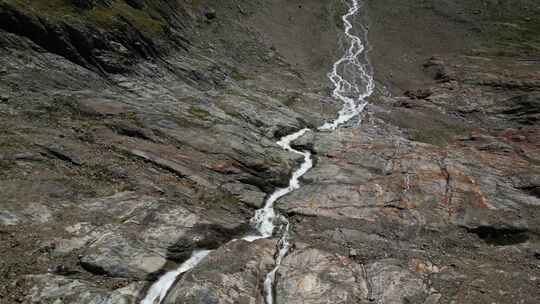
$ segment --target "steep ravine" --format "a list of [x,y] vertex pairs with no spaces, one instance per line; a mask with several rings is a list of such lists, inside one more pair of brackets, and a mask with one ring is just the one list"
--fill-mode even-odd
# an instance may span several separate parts
[[[356,32],[362,33],[365,40],[367,36],[365,29],[355,31],[350,19],[356,15],[361,8],[361,4],[356,0],[352,0],[347,13],[342,17],[345,36],[349,41],[344,54],[339,60],[334,63],[331,72],[327,75],[334,85],[333,96],[337,100],[343,103],[343,108],[339,111],[338,116],[334,121],[322,125],[316,130],[333,130],[359,116],[367,103],[366,99],[373,93],[374,84],[366,54],[366,41],[357,36]],[[274,286],[277,272],[283,259],[290,249],[290,222],[282,215],[275,213],[274,204],[282,197],[300,188],[300,178],[312,168],[313,164],[310,151],[300,151],[291,147],[292,143],[313,130],[307,128],[284,136],[276,144],[285,150],[302,156],[303,160],[299,168],[293,172],[288,186],[276,190],[266,199],[263,208],[257,210],[250,222],[256,230],[257,234],[245,236],[242,240],[252,242],[260,239],[269,238],[274,235],[276,224],[280,227],[278,247],[275,257],[275,266],[264,278],[264,298],[266,304],[274,304]],[[194,252],[192,256],[177,269],[166,274],[150,287],[149,291],[140,304],[159,304],[164,300],[176,277],[196,267],[212,251],[204,250]]]
[[0,265],[0,302],[32,304],[140,304],[261,303],[292,304],[384,304],[539,303],[540,245],[540,73],[537,60],[540,56],[540,9],[535,0],[367,0],[363,1],[319,0],[105,0],[0,0]]

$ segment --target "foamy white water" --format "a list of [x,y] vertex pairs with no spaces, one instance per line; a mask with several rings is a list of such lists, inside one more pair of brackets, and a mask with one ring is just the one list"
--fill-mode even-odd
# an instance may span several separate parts
[[265,203],[264,207],[256,211],[255,215],[251,220],[252,225],[257,229],[258,234],[246,236],[243,239],[251,242],[259,239],[272,237],[277,221],[281,222],[283,230],[278,246],[279,248],[273,270],[266,275],[264,283],[265,299],[266,304],[273,304],[273,290],[276,273],[280,266],[282,260],[288,252],[290,247],[289,238],[289,232],[290,226],[288,220],[282,216],[276,217],[276,213],[274,207],[274,203],[282,197],[300,188],[300,184],[299,179],[313,167],[313,163],[310,151],[299,151],[292,148],[291,143],[302,136],[311,129],[306,128],[283,137],[276,143],[283,149],[303,156],[304,160],[299,168],[292,174],[288,187],[278,189],[272,193]]
[[300,188],[299,178],[312,168],[313,164],[311,157],[311,153],[307,151],[300,151],[293,149],[290,145],[293,141],[301,137],[310,130],[306,128],[283,137],[276,143],[285,150],[304,156],[304,160],[300,167],[292,175],[287,187],[278,189],[272,193],[265,203],[264,207],[256,211],[254,216],[251,220],[252,225],[256,228],[258,234],[254,235],[250,235],[243,238],[244,240],[252,242],[258,239],[267,238],[271,237],[276,225],[276,214],[274,208],[274,204],[278,199],[299,188]]
[[[331,95],[343,103],[343,108],[339,111],[338,116],[333,122],[328,122],[319,127],[319,130],[334,130],[343,124],[362,113],[367,103],[366,99],[373,94],[375,83],[371,71],[370,66],[365,56],[366,48],[361,38],[353,33],[353,25],[349,19],[355,16],[360,11],[361,6],[358,0],[351,0],[351,4],[348,11],[342,18],[345,28],[344,32],[346,37],[350,42],[350,46],[346,51],[342,58],[335,62],[331,71],[328,75],[328,77],[335,87]],[[362,34],[366,36],[367,31],[361,27]]]
[[191,257],[183,263],[175,270],[168,272],[164,275],[157,281],[153,284],[147,293],[146,297],[141,301],[141,304],[157,304],[161,303],[167,294],[169,290],[176,280],[179,275],[188,271],[192,269],[198,265],[211,251],[209,250],[203,250],[199,251],[194,251]]
[[275,266],[272,271],[267,274],[264,282],[265,300],[267,304],[273,304],[273,293],[276,273],[281,265],[282,260],[289,251],[290,247],[289,237],[289,233],[290,225],[287,219],[284,218],[285,224],[284,230],[280,239],[279,245],[279,251],[275,262]]
[[[345,36],[350,40],[350,45],[341,59],[335,62],[328,77],[335,87],[331,95],[343,103],[343,107],[338,113],[338,117],[332,122],[328,122],[322,125],[318,130],[333,130],[362,113],[367,104],[366,98],[373,94],[375,84],[369,63],[365,57],[363,62],[362,57],[366,50],[361,38],[352,33],[353,25],[349,19],[358,13],[361,6],[358,0],[352,0],[347,13],[342,18],[345,28]],[[287,137],[281,140],[286,144],[279,144],[284,148],[295,153],[303,154],[306,159],[299,170],[294,173],[299,175],[295,180],[291,178],[291,183],[294,187],[289,186],[288,191],[276,191],[276,199],[269,198],[271,210],[261,211],[261,221],[264,228],[258,230],[266,233],[267,237],[271,236],[274,228],[273,220],[275,216],[272,206],[275,200],[286,194],[299,188],[298,178],[307,172],[312,166],[311,153],[296,151],[290,147],[290,142],[303,135],[308,130],[303,130],[290,135],[294,138],[287,143]],[[280,240],[279,247],[274,269],[266,275],[264,286],[266,304],[274,304],[273,293],[276,274],[283,259],[290,249],[289,236],[289,223],[286,219],[285,228]],[[366,35],[366,31],[362,28],[364,35]]]

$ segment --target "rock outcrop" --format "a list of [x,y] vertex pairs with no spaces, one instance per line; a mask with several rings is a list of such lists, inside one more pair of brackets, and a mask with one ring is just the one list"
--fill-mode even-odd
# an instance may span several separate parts
[[264,303],[264,276],[275,267],[278,237],[250,242],[241,239],[254,232],[249,220],[271,192],[285,185],[303,157],[282,150],[275,142],[282,136],[306,127],[313,129],[291,146],[312,152],[314,167],[301,179],[302,187],[276,202],[276,209],[289,218],[291,247],[276,273],[273,295],[276,303],[538,303],[540,270],[540,71],[539,11],[534,0],[504,1],[365,1],[361,14],[351,20],[355,26],[365,25],[377,88],[362,116],[334,131],[316,131],[323,122],[333,119],[341,105],[331,98],[331,85],[325,74],[341,53],[344,40],[342,18],[347,8],[343,1],[158,1],[152,0],[58,1],[0,0],[0,298],[2,303],[139,303],[153,282],[188,259],[194,250],[213,250],[200,264],[179,276],[162,303]]

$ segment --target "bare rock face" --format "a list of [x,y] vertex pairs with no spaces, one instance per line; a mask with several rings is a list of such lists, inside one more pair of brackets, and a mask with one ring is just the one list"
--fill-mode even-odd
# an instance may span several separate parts
[[352,257],[334,254],[311,248],[305,248],[293,252],[285,259],[279,273],[279,283],[276,289],[277,303],[368,303],[377,302],[401,304],[410,302],[423,303],[429,293],[426,283],[421,276],[400,265],[399,260],[384,259],[365,265],[359,263]]
[[369,296],[370,301],[395,304],[408,303],[424,303],[429,300],[428,296],[429,292],[426,283],[422,277],[416,273],[411,272],[411,271],[400,266],[398,261],[388,260],[384,259],[368,265],[366,272],[371,288]]
[[235,240],[210,253],[194,270],[185,274],[178,280],[163,302],[168,304],[181,303],[214,303],[218,304],[233,303],[263,303],[263,283],[266,275],[272,268],[276,242],[267,240],[257,241],[253,244],[243,240]]
[[27,277],[27,283],[33,284],[33,288],[30,290],[30,294],[25,299],[24,303],[57,303],[60,298],[63,303],[75,303],[94,304],[103,303],[112,304],[116,303],[121,304],[135,303],[135,301],[140,295],[139,291],[141,287],[140,284],[131,284],[119,289],[112,293],[91,283],[82,280],[74,279],[69,279],[61,276],[49,275],[36,275]]
[[365,269],[363,266],[352,261],[347,257],[334,254],[315,249],[306,248],[295,251],[285,258],[278,274],[279,279],[279,283],[276,289],[276,303],[368,303],[369,293],[369,283],[367,280]]
[[369,55],[377,86],[363,114],[333,131],[320,131],[317,127],[335,118],[341,104],[333,96],[327,72],[347,47],[342,17],[349,7],[342,1],[238,0],[208,1],[106,0],[50,1],[2,0],[0,8],[0,303],[138,304],[159,276],[180,266],[195,250],[213,250],[197,267],[178,276],[163,303],[263,304],[265,276],[275,267],[279,235],[250,243],[240,239],[254,232],[249,220],[273,190],[287,186],[292,173],[304,158],[275,144],[281,137],[306,127],[312,130],[291,144],[296,150],[311,151],[314,167],[300,179],[301,188],[276,201],[276,211],[289,219],[291,247],[277,271],[273,292],[275,303],[505,304],[539,303],[540,253],[540,75],[538,70],[540,13],[535,0],[495,1],[365,1],[358,16],[350,18],[356,35],[367,29]]

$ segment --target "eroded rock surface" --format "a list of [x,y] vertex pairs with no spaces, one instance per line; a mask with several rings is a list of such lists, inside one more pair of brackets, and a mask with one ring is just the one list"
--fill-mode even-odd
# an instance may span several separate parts
[[277,209],[289,218],[291,248],[277,272],[274,293],[275,303],[538,303],[540,298],[540,131],[539,10],[535,1],[365,1],[361,14],[351,20],[355,26],[366,25],[376,87],[362,116],[334,131],[316,131],[317,127],[334,117],[341,104],[331,98],[331,84],[325,75],[346,46],[341,17],[347,9],[344,1],[152,1],[54,1],[0,0],[0,298],[2,303],[139,303],[157,277],[185,262],[196,249],[213,250],[199,265],[179,276],[163,303],[264,303],[264,277],[274,267],[279,237],[249,243],[241,238],[254,232],[248,221],[274,189],[286,186],[292,171],[301,163],[303,157],[282,150],[275,142],[282,136],[305,127],[313,130],[292,144],[297,149],[311,151],[315,166],[301,179],[303,187],[276,202]]
[[270,271],[274,261],[273,257],[277,242],[267,240],[257,241],[253,244],[243,240],[235,240],[208,254],[210,255],[193,270],[183,275],[165,299],[164,303],[259,303],[263,302],[262,298],[263,284],[266,273]]

